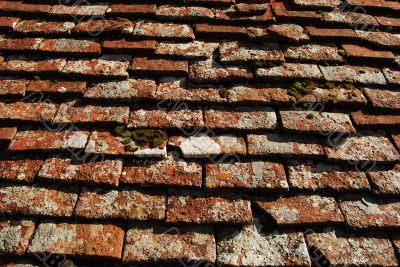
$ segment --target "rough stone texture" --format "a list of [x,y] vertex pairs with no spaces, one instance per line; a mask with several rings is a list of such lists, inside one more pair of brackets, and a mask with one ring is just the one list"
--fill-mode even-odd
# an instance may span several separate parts
[[393,133],[392,138],[398,149],[400,152],[400,134],[394,134]]
[[387,48],[399,48],[400,46],[400,34],[393,34],[386,32],[373,32],[356,30],[357,37],[364,41],[371,43],[371,44]]
[[85,90],[84,98],[103,99],[111,99],[115,101],[136,101],[140,99],[146,99],[154,97],[156,89],[156,85],[155,81],[151,80],[141,79],[126,79],[128,80],[97,83],[95,84],[86,91]]
[[333,44],[317,45],[319,44],[306,44],[298,46],[290,46],[284,49],[284,55],[287,60],[299,61],[304,62],[344,62],[343,57],[339,54],[337,46]]
[[212,158],[218,155],[228,154],[229,155],[246,155],[246,146],[245,142],[243,138],[232,135],[222,135],[210,137],[204,134],[197,134],[189,137],[181,136],[174,136],[170,137],[168,145],[176,147],[180,149],[182,153],[185,158]]
[[134,74],[145,75],[151,75],[151,77],[158,76],[168,75],[177,76],[184,76],[188,74],[188,61],[180,61],[160,59],[154,59],[146,57],[135,57],[132,62],[131,72]]
[[202,184],[202,165],[198,162],[187,161],[181,158],[177,155],[173,153],[169,153],[167,158],[163,160],[147,161],[149,160],[137,160],[130,164],[125,164],[120,180],[121,183],[147,186],[152,185],[164,185],[187,186],[193,186],[200,187]]
[[300,26],[295,24],[275,24],[268,27],[267,30],[274,35],[279,37],[285,40],[290,42],[297,43],[304,41],[308,41],[310,39],[303,27]]
[[256,75],[259,79],[268,80],[274,80],[285,81],[288,79],[300,79],[298,78],[307,79],[321,79],[323,76],[317,65],[305,64],[288,63],[284,63],[281,65],[276,67],[266,68],[256,68]]
[[108,52],[119,53],[149,53],[154,52],[155,48],[156,48],[157,42],[153,40],[132,40],[120,39],[118,40],[105,40],[103,43],[103,50]]
[[157,226],[141,226],[135,225],[128,230],[126,235],[124,252],[122,258],[124,262],[142,262],[146,263],[153,262],[174,262],[180,260],[189,262],[193,262],[205,261],[214,262],[216,258],[216,248],[214,236],[210,233],[204,232],[188,231],[182,232],[177,229]]
[[0,207],[0,213],[11,214],[21,214],[25,215],[69,217],[72,216],[73,210],[78,197],[78,187],[65,187],[61,188],[51,187],[40,187],[35,185],[31,186],[22,186],[7,184],[2,184],[0,187],[0,201],[2,204]]
[[262,226],[258,224],[250,224],[239,230],[235,228],[226,228],[222,231],[217,233],[217,262],[219,265],[242,266],[310,266],[310,262],[305,241],[302,233],[298,232],[290,233],[266,233],[262,232]]
[[82,95],[86,89],[86,82],[74,81],[61,81],[41,80],[36,81],[30,81],[26,89],[27,93],[60,94],[77,94]]
[[129,107],[127,106],[110,107],[104,106],[80,105],[75,102],[68,102],[60,105],[56,116],[53,121],[56,123],[70,123],[101,124],[125,124],[128,122],[129,114]]
[[252,222],[252,213],[250,205],[250,201],[240,198],[240,196],[224,196],[220,194],[217,196],[209,195],[203,192],[186,190],[182,191],[174,190],[170,190],[168,195],[167,214],[166,219],[168,223],[187,223],[202,224],[219,223],[242,224],[246,224]]
[[219,53],[221,62],[226,63],[236,63],[259,62],[283,62],[284,58],[280,47],[277,43],[267,43],[260,45],[248,42],[241,42],[235,41],[233,42],[225,42],[220,45],[219,49]]
[[20,20],[15,26],[13,30],[18,33],[29,34],[60,34],[64,33],[66,34],[70,33],[73,28],[75,27],[75,23],[71,22],[44,21],[42,20]]
[[340,223],[344,221],[343,215],[341,213],[338,205],[333,197],[324,197],[317,195],[312,195],[304,196],[300,195],[298,196],[285,198],[285,197],[270,201],[255,201],[256,205],[260,207],[263,211],[267,213],[280,225],[294,225],[317,224],[331,224]]
[[203,115],[201,109],[188,109],[184,108],[180,109],[166,110],[155,108],[142,108],[140,109],[132,109],[130,115],[128,127],[133,128],[181,128],[196,127],[200,127],[204,125],[203,120]]
[[25,251],[28,246],[29,241],[34,231],[35,227],[35,223],[30,220],[21,220],[17,221],[13,220],[0,220],[0,253],[23,255]]
[[99,17],[104,15],[108,7],[108,3],[95,3],[97,4],[83,5],[78,5],[76,4],[71,6],[65,5],[54,5],[51,9],[49,13],[50,15],[60,17],[70,17],[68,16],[77,17],[89,17],[87,16]]
[[88,138],[90,133],[86,131],[66,131],[62,132],[38,131],[28,131],[19,131],[14,138],[9,146],[9,150],[19,151],[24,150],[60,150],[81,149],[85,147]]
[[372,104],[373,107],[377,108],[388,109],[399,110],[400,108],[400,91],[396,90],[383,90],[379,89],[365,88],[364,92],[367,97]]
[[382,70],[389,84],[398,85],[400,85],[400,71],[393,69],[387,68],[385,68]]
[[351,227],[364,229],[389,227],[393,227],[397,228],[400,227],[400,202],[395,200],[391,200],[383,202],[382,200],[373,198],[368,196],[360,196],[362,195],[352,198],[348,198],[344,197],[343,199],[339,201],[341,209],[346,220],[346,223]]
[[396,266],[397,264],[396,258],[390,240],[378,237],[350,237],[339,235],[331,230],[329,232],[321,233],[312,233],[306,236],[307,243],[319,251],[330,265],[335,266],[363,266],[367,265],[378,266]]
[[25,93],[28,82],[29,81],[23,80],[7,79],[2,77],[1,76],[0,85],[0,96],[23,96]]
[[90,136],[88,143],[86,147],[85,152],[89,153],[111,155],[133,155],[139,157],[149,157],[164,158],[167,152],[166,149],[166,143],[161,147],[152,148],[147,146],[140,147],[134,152],[127,151],[122,143],[123,138],[112,135],[109,131],[93,131]]
[[252,78],[253,74],[248,68],[244,67],[236,67],[228,66],[226,67],[219,64],[216,60],[210,58],[204,61],[195,61],[190,63],[189,68],[189,80],[200,83],[209,82],[228,82],[247,80]]
[[186,59],[210,58],[215,50],[218,48],[219,44],[218,43],[210,42],[194,41],[189,43],[172,43],[162,42],[157,45],[155,49],[155,53],[159,55],[181,57]]
[[260,189],[268,189],[287,190],[289,189],[283,165],[273,162],[253,160],[249,162],[221,163],[210,163],[206,164],[206,180],[205,184],[206,188],[229,188]]
[[332,144],[335,146],[326,146],[325,151],[328,158],[336,160],[349,161],[390,162],[398,160],[400,158],[400,154],[396,150],[388,138],[382,132],[374,133],[370,133],[368,132],[364,133],[360,132],[355,135],[344,139],[342,143],[333,142]]
[[12,140],[17,132],[17,127],[1,127],[0,130],[0,142],[8,142]]
[[122,188],[118,190],[103,189],[97,188],[92,189],[86,188],[82,188],[75,209],[75,215],[81,217],[94,219],[103,218],[116,218],[140,220],[160,220],[165,219],[166,197],[160,194],[148,194],[144,192]]
[[240,106],[242,107],[230,108],[225,108],[213,107],[205,109],[204,113],[205,119],[205,124],[208,128],[231,129],[252,130],[256,130],[275,129],[277,126],[277,117],[273,108],[267,107],[258,107]]
[[380,126],[399,126],[400,124],[400,115],[382,115],[375,113],[371,113],[364,111],[359,111],[351,113],[351,115],[353,120],[358,127],[373,127],[377,128]]
[[400,195],[400,164],[396,164],[393,168],[378,168],[368,173],[369,178],[371,182],[373,191],[378,194]]
[[329,133],[355,133],[356,131],[353,126],[351,122],[350,118],[347,114],[339,113],[324,112],[310,111],[306,111],[286,110],[279,112],[282,123],[282,127],[287,130],[293,131],[306,132]]
[[386,63],[393,62],[393,61],[395,57],[393,53],[391,51],[383,50],[370,49],[370,48],[362,46],[350,44],[343,44],[342,46],[345,51],[346,55],[347,58],[354,59],[354,61],[359,60],[372,60],[382,62],[388,62]]
[[192,29],[189,25],[185,24],[162,23],[152,22],[140,21],[136,23],[133,33],[136,36],[149,37],[153,37],[165,39],[194,39],[195,37]]
[[347,26],[349,26],[356,29],[366,29],[374,27],[378,27],[379,25],[378,21],[371,15],[356,12],[340,11],[336,11],[335,9],[335,11],[323,13],[322,18],[325,22],[335,23],[339,24],[343,24]]
[[380,69],[370,67],[350,66],[319,66],[323,74],[325,79],[329,81],[340,82],[348,82],[366,84],[372,84],[385,85],[386,81]]
[[101,46],[99,43],[87,40],[69,39],[63,38],[58,39],[47,39],[42,42],[38,47],[38,51],[44,52],[61,53],[66,54],[71,53],[75,53],[93,55],[99,55],[101,52]]
[[0,103],[0,120],[7,121],[17,121],[26,122],[30,121],[35,122],[40,122],[51,121],[54,117],[57,111],[57,107],[53,104],[41,103],[32,103],[17,102],[13,103],[6,104],[4,103]]
[[109,224],[94,224],[44,223],[40,223],[28,248],[29,253],[40,253],[61,254],[74,256],[91,257],[97,257],[119,259],[121,256],[123,247],[124,231],[121,227]]
[[26,182],[32,182],[38,173],[43,163],[43,160],[28,159],[24,160],[20,159],[12,159],[8,160],[0,160],[0,179],[3,180],[17,181]]
[[302,161],[298,160],[296,161],[290,161],[287,165],[289,186],[298,190],[315,191],[332,191],[336,192],[355,191],[361,191],[370,189],[367,177],[363,172],[355,170],[351,170],[338,165],[334,165],[321,162],[318,163],[310,161]]
[[247,135],[248,147],[248,153],[251,155],[271,155],[287,157],[298,156],[307,156],[311,157],[320,156],[324,155],[324,151],[320,144],[314,140],[303,137],[272,133],[260,135],[252,134]]
[[28,73],[26,74],[47,73],[59,73],[64,67],[66,63],[65,59],[47,59],[31,60],[25,57],[21,56],[14,57],[9,57],[7,61],[0,65],[0,71],[2,71],[13,74],[18,73],[16,74]]
[[118,186],[119,180],[122,170],[123,161],[117,160],[105,160],[101,162],[73,163],[71,159],[53,158],[48,158],[41,168],[38,175],[40,179],[51,181],[64,182],[70,183],[81,182]]

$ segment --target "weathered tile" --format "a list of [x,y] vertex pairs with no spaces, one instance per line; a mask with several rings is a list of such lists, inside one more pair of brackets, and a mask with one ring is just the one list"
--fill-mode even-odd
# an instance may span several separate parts
[[226,63],[237,63],[260,62],[283,62],[284,58],[281,50],[279,44],[275,43],[253,44],[255,43],[234,41],[232,42],[225,42],[220,45],[219,49],[219,53],[221,62]]
[[310,0],[293,0],[290,2],[292,2],[297,6],[304,8],[310,9],[317,8],[321,9],[322,8],[333,8],[339,6],[342,2],[339,0],[324,0],[320,1]]
[[53,187],[40,187],[36,185],[29,186],[5,184],[1,184],[0,187],[0,200],[2,204],[0,207],[0,212],[6,214],[19,214],[28,215],[45,216],[68,217],[72,216],[73,210],[78,197],[78,187],[65,187],[61,188]]
[[304,41],[308,41],[310,39],[306,32],[304,28],[298,25],[294,24],[273,24],[267,28],[268,31],[272,33],[272,34],[290,42],[297,43]]
[[371,15],[364,13],[354,12],[335,10],[330,12],[323,12],[322,17],[323,21],[327,24],[340,24],[344,25],[349,26],[356,29],[372,29],[379,26],[379,24],[375,17]]
[[379,69],[371,67],[351,66],[319,66],[324,76],[327,81],[340,82],[347,82],[367,84],[372,84],[385,85],[386,83],[385,77]]
[[46,15],[50,10],[52,6],[51,5],[32,3],[27,3],[20,1],[7,1],[2,7],[2,11],[8,13],[16,13],[25,14],[34,13],[40,15]]
[[400,164],[396,164],[393,168],[380,168],[382,169],[377,168],[372,171],[368,172],[369,179],[370,179],[373,191],[378,194],[400,195]]
[[346,198],[338,201],[347,223],[351,227],[364,229],[389,227],[398,228],[400,227],[400,202],[394,200],[390,200],[383,202],[382,200],[373,198],[368,196],[358,196]]
[[182,61],[162,59],[156,59],[145,57],[135,57],[132,61],[131,72],[136,75],[151,75],[151,77],[158,76],[166,76],[170,75],[175,76],[186,76],[188,73],[188,61]]
[[[78,94],[82,95],[86,89],[86,82],[74,81],[60,81],[42,80],[34,81],[30,81],[26,89],[26,92],[31,93],[36,93],[59,94]],[[34,96],[34,94],[31,95]]]
[[100,17],[104,15],[108,7],[108,3],[101,3],[99,2],[95,4],[83,5],[56,5],[52,6],[52,7],[49,13],[50,15],[60,17],[70,17],[70,16],[78,18],[79,17],[89,17],[91,16],[96,17]]
[[143,186],[156,185],[181,186],[193,186],[200,187],[202,184],[202,165],[198,162],[188,161],[181,158],[173,153],[169,153],[166,159],[162,160],[156,160],[152,161],[146,160],[137,160],[131,163],[125,163],[120,180],[120,182],[124,184],[131,184]]
[[13,30],[15,32],[23,34],[46,34],[44,35],[53,34],[67,34],[71,33],[71,30],[75,27],[75,23],[71,22],[48,21],[40,20],[20,20],[15,26]]
[[288,157],[297,156],[307,156],[312,157],[325,155],[323,149],[319,143],[314,140],[303,137],[297,136],[285,135],[273,133],[269,133],[261,135],[250,134],[247,136],[248,148],[248,153],[251,155],[276,155]]
[[66,63],[65,59],[35,59],[35,60],[27,58],[23,56],[17,56],[13,57],[9,57],[0,67],[0,71],[13,74],[21,74],[25,73],[29,74],[52,73],[57,73],[61,72],[64,67]]
[[151,80],[143,79],[129,79],[121,81],[115,81],[96,83],[85,91],[84,97],[90,99],[99,99],[119,101],[136,101],[140,99],[146,99],[153,98],[155,94],[156,89],[156,85],[155,81]]
[[34,231],[35,227],[35,222],[28,220],[0,220],[0,243],[2,244],[0,247],[0,253],[8,254],[12,254],[23,255],[28,246],[31,237]]
[[230,6],[232,7],[220,9],[220,8],[214,10],[215,16],[214,20],[221,22],[228,22],[232,23],[234,22],[251,23],[256,22],[266,24],[264,23],[269,23],[274,22],[274,16],[271,10],[270,6],[265,6],[265,12],[257,13],[256,14],[250,13],[246,13],[238,12],[237,8],[234,6]]
[[311,38],[312,38],[318,39],[326,41],[329,37],[330,42],[331,41],[354,40],[358,38],[354,30],[346,28],[345,29],[341,28],[322,28],[311,26],[307,26],[306,29]]
[[105,40],[102,45],[103,51],[114,53],[149,53],[154,52],[155,48],[156,48],[157,42],[153,40],[133,40],[120,39],[116,40]]
[[356,111],[358,112],[353,112],[352,111],[351,116],[355,124],[359,127],[372,128],[372,127],[377,128],[384,126],[400,126],[400,115],[382,115],[378,113],[372,113],[365,111]]
[[155,15],[156,10],[156,5],[154,4],[133,4],[125,3],[121,4],[115,3],[111,3],[113,4],[110,4],[106,12],[107,14],[116,15],[122,15],[131,17],[132,16],[141,16],[139,17]]
[[253,160],[249,162],[221,163],[206,163],[206,173],[205,184],[206,188],[233,188],[237,189],[241,188],[246,189],[268,189],[287,190],[289,189],[283,165],[273,162]]
[[130,114],[128,126],[130,128],[182,128],[199,127],[204,126],[203,119],[203,114],[201,109],[191,109],[183,108],[179,109],[167,110],[156,108],[132,108]]
[[129,228],[126,235],[124,251],[122,258],[123,262],[145,263],[154,262],[174,262],[179,261],[192,262],[205,261],[214,262],[216,257],[216,251],[215,240],[213,234],[205,232],[185,231],[186,232],[177,231],[174,229],[158,226],[141,226],[135,225]]
[[290,233],[264,233],[260,224],[251,224],[245,226],[239,231],[235,228],[226,228],[222,231],[217,233],[217,263],[221,265],[236,266],[234,267],[245,266],[310,266],[310,259],[308,255],[307,247],[302,233],[298,232]]
[[322,224],[331,224],[342,223],[344,220],[343,216],[340,211],[339,206],[333,197],[324,197],[317,195],[299,195],[292,197],[281,197],[274,200],[266,201],[255,201],[256,205],[271,216],[277,223],[279,225],[286,225],[284,226],[297,225]]
[[124,231],[121,227],[109,224],[83,224],[55,223],[47,222],[45,223],[41,223],[37,228],[34,236],[28,248],[28,252],[33,253],[60,254],[72,256],[104,258],[120,259],[123,247]]
[[389,84],[396,85],[400,85],[400,71],[393,69],[389,68],[386,68],[382,69],[383,73],[387,80]]
[[296,161],[291,161],[287,164],[288,174],[288,180],[290,188],[301,190],[318,191],[333,191],[338,192],[362,190],[369,190],[369,183],[367,177],[363,172],[355,170],[351,170],[338,165],[334,165],[321,162],[318,163],[310,161],[302,161],[298,160]]
[[267,84],[267,85],[254,86],[250,85],[239,85],[231,87],[226,90],[220,90],[220,94],[223,93],[222,95],[226,95],[226,99],[231,103],[258,103],[276,105],[286,104],[294,102],[295,98],[287,94],[287,89],[273,86]]
[[259,79],[266,80],[272,80],[285,81],[289,79],[321,79],[323,76],[317,65],[307,64],[285,63],[281,65],[276,67],[266,68],[256,68],[256,75]]
[[3,29],[12,30],[17,24],[20,20],[20,18],[16,17],[7,17],[4,16],[0,17],[0,28]]
[[155,51],[156,54],[161,55],[179,57],[190,59],[207,58],[211,57],[214,51],[218,48],[219,44],[218,43],[210,42],[195,41],[188,43],[175,43],[161,42],[156,46]]
[[38,173],[43,163],[43,160],[27,159],[9,159],[5,160],[0,160],[0,179],[3,180],[17,181],[28,182],[32,182]]
[[122,166],[123,164],[121,160],[106,160],[99,162],[77,163],[73,163],[71,159],[55,158],[49,158],[43,164],[38,175],[39,179],[57,182],[68,182],[66,183],[84,182],[98,184],[102,184],[118,186],[119,180],[122,170]]
[[81,217],[94,219],[105,218],[115,218],[141,220],[161,220],[165,218],[166,200],[165,195],[159,194],[150,194],[135,190],[125,189],[123,188],[118,190],[112,189],[103,189],[97,188],[91,189],[86,187],[81,189],[78,201],[75,208],[75,215]]
[[371,88],[365,88],[364,92],[368,99],[371,103],[374,108],[376,108],[398,110],[400,109],[400,91],[396,90],[386,90]]
[[32,131],[29,130],[25,131],[19,131],[11,143],[8,149],[13,151],[32,150],[59,150],[80,149],[84,148],[90,133],[85,131],[75,131],[53,132],[41,130],[39,131]]
[[43,103],[33,103],[17,102],[7,104],[5,103],[0,103],[0,120],[5,121],[10,121],[33,122],[41,122],[50,121],[54,118],[57,111],[57,107],[53,104]]
[[190,40],[195,38],[192,28],[186,24],[163,23],[143,21],[140,21],[136,23],[133,33],[133,35],[137,36],[148,37],[153,37],[165,39],[183,39]]
[[250,206],[250,201],[243,199],[236,195],[234,196],[221,196],[221,193],[217,196],[209,195],[203,192],[195,191],[188,191],[170,190],[168,195],[167,214],[166,219],[168,223],[183,223],[206,224],[220,223],[241,224],[246,224],[252,222],[252,212]]
[[386,28],[390,30],[395,29],[399,29],[400,27],[400,19],[398,18],[389,17],[385,16],[375,16],[375,18],[379,23],[381,27],[388,27]]
[[81,21],[75,26],[72,33],[85,36],[96,37],[102,35],[106,36],[109,35],[119,36],[122,35],[132,35],[134,28],[134,22],[127,20],[109,19],[105,19],[104,17],[101,19],[95,19],[91,20]]
[[210,19],[214,18],[214,14],[212,10],[204,7],[189,6],[185,7],[181,6],[176,6],[162,5],[158,7],[156,13],[156,17],[160,19],[175,20],[199,20]]
[[99,55],[101,52],[101,45],[96,42],[88,40],[70,39],[62,38],[57,39],[46,39],[42,42],[40,44],[37,51],[44,52],[59,53],[66,54],[70,53],[90,55]]
[[329,262],[330,265],[337,266],[362,266],[366,265],[379,266],[396,266],[397,264],[395,255],[390,240],[378,237],[348,237],[343,235],[339,235],[331,230],[329,232],[319,233],[312,233],[307,235],[306,238],[308,244],[313,247],[321,253],[325,262]]
[[21,79],[17,79],[1,77],[0,84],[0,96],[5,96],[9,97],[16,96],[21,96],[25,95],[26,87],[29,81]]
[[393,133],[392,138],[398,149],[400,152],[400,134],[394,134]]
[[344,61],[343,57],[339,53],[339,51],[336,45],[332,44],[325,44],[321,45],[317,44],[306,44],[302,45],[285,47],[284,51],[284,55],[286,59],[295,61],[308,62],[342,62]]
[[21,51],[31,52],[36,51],[44,39],[42,38],[0,38],[0,49],[1,51],[10,52],[23,52]]
[[340,144],[334,143],[334,146],[326,146],[325,151],[328,158],[336,160],[349,161],[390,162],[395,161],[400,158],[400,154],[396,150],[388,138],[382,132],[374,133],[364,132],[360,132],[355,135],[345,138]]
[[228,154],[229,155],[246,155],[246,145],[244,139],[240,137],[232,135],[222,135],[210,137],[204,134],[198,134],[191,136],[187,137],[183,136],[171,136],[168,144],[171,146],[178,147],[182,153],[185,158],[207,158],[214,157],[218,155]]
[[310,11],[288,10],[286,2],[274,2],[270,4],[272,8],[276,17],[280,20],[285,20],[290,22],[297,21],[308,21],[306,22],[313,21],[317,21],[321,20],[321,14],[315,11]]
[[279,112],[282,123],[282,127],[287,130],[293,131],[306,132],[329,133],[355,133],[356,131],[353,126],[351,122],[350,118],[347,114],[327,112],[307,111],[284,110]]
[[[259,4],[253,3],[255,4],[239,3],[238,3],[234,5],[234,6],[237,12],[241,14],[245,14],[249,15],[253,14],[253,15],[257,14],[261,14],[267,11],[268,5],[264,4]],[[262,2],[261,0],[260,2]]]
[[400,46],[400,34],[393,34],[386,32],[378,32],[366,31],[356,30],[357,37],[366,42],[368,42],[374,45],[375,45],[387,48],[399,48]]
[[248,33],[245,27],[236,26],[224,25],[201,24],[195,24],[195,28],[196,36],[203,38],[214,38],[212,37],[221,38],[244,38],[248,37]]
[[354,60],[356,63],[356,60],[363,60],[367,61],[371,60],[388,63],[393,61],[395,57],[393,53],[390,51],[386,50],[382,50],[372,49],[368,47],[351,44],[342,44],[342,46],[345,52],[347,58]]
[[[0,127],[0,142],[7,142],[12,140],[16,134],[17,132],[17,127]],[[1,111],[1,107],[0,109]]]
[[204,110],[205,121],[205,125],[210,128],[232,129],[251,130],[258,130],[273,129],[277,128],[277,117],[273,108],[269,107],[260,107],[242,106],[232,108],[227,108],[211,107]]

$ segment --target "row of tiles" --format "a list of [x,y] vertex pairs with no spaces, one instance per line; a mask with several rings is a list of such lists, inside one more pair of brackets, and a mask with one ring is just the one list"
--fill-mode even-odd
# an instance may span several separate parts
[[377,195],[389,195],[400,196],[400,165],[380,167],[371,164],[367,166],[360,165],[352,166],[342,166],[321,162],[288,160],[285,164],[261,160],[254,160],[243,162],[231,162],[227,159],[203,164],[198,161],[189,161],[181,159],[177,153],[169,153],[168,158],[161,160],[149,160],[139,159],[130,161],[104,159],[100,162],[77,163],[68,158],[26,159],[10,158],[0,160],[0,180],[17,183],[50,182],[71,184],[78,183],[103,185],[115,187],[121,185],[132,185],[144,187],[171,186],[182,187],[204,187],[210,189],[264,190],[286,191],[290,190],[308,192],[360,192],[371,191]]
[[[85,224],[42,222],[36,225],[32,220],[22,220],[20,221],[0,221],[0,239],[6,244],[4,250],[16,254],[32,254],[44,264],[50,262],[52,254],[60,254],[66,256],[58,260],[63,264],[71,257],[122,259],[126,263],[150,263],[178,261],[208,264],[215,262],[219,266],[311,266],[311,263],[318,264],[322,262],[338,266],[344,265],[359,266],[369,265],[378,266],[399,266],[396,257],[400,250],[399,237],[395,234],[390,237],[384,234],[358,237],[344,234],[339,231],[328,229],[323,232],[314,232],[310,230],[304,233],[298,231],[285,233],[274,232],[258,223],[248,225],[241,228],[228,227],[215,233],[211,228],[201,231],[194,229],[184,229],[177,227],[130,225],[126,230],[119,225],[107,224]],[[10,235],[18,237],[10,241]],[[16,265],[4,265],[10,267]],[[26,265],[34,267],[38,265]]]

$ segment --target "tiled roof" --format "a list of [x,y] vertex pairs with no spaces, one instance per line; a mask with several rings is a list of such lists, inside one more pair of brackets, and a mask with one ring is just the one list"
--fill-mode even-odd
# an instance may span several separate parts
[[247,266],[398,266],[400,262],[400,81],[400,2],[396,0],[117,0],[104,1],[2,0],[0,8],[0,266]]

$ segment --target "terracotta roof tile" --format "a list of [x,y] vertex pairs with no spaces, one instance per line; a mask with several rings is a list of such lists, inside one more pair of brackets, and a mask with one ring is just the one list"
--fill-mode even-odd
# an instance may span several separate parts
[[153,52],[155,49],[157,42],[153,40],[135,40],[119,39],[117,40],[105,40],[103,43],[103,50],[107,52],[118,53],[126,53],[141,52],[145,53],[149,52]]
[[256,45],[252,43],[248,43],[233,41],[235,42],[226,42],[221,45],[219,49],[220,58],[221,62],[226,63],[235,63],[258,62],[283,62],[284,58],[279,46],[277,43],[268,43],[261,45]]
[[155,37],[165,39],[184,39],[189,40],[195,38],[192,28],[186,24],[163,23],[143,21],[140,21],[136,23],[133,34],[136,36],[151,37]]
[[53,5],[49,13],[50,15],[59,17],[76,16],[74,17],[96,16],[100,16],[104,15],[108,7],[108,3],[95,3],[97,4],[83,5],[75,5],[71,6],[67,5]]
[[356,35],[357,33],[358,38],[372,44],[383,47],[392,48],[399,48],[400,46],[400,35],[398,34],[393,34],[386,32],[372,32],[366,31],[356,30]]
[[350,44],[343,44],[342,46],[346,53],[346,57],[355,61],[360,60],[372,60],[382,62],[388,62],[386,63],[393,62],[393,61],[395,57],[393,53],[391,51],[383,50],[370,49],[370,48],[362,46]]
[[399,29],[400,27],[400,20],[399,18],[395,18],[383,16],[375,16],[375,18],[379,23],[382,26],[387,27],[390,29]]
[[69,34],[74,27],[76,23],[67,21],[65,22],[53,21],[31,20],[21,20],[14,26],[13,30],[18,33],[25,34]]
[[9,57],[0,67],[0,71],[12,74],[20,74],[26,73],[30,74],[49,73],[55,73],[60,72],[64,67],[66,63],[65,59],[60,58],[56,59],[42,59],[32,60],[22,56],[18,56],[14,57]]
[[154,4],[117,4],[111,3],[113,4],[110,4],[107,10],[107,14],[118,15],[133,16],[137,16],[142,15],[140,16],[146,15],[150,15],[155,14],[156,9],[156,5]]
[[228,102],[235,103],[257,103],[281,105],[290,103],[294,102],[295,98],[289,95],[287,89],[278,87],[273,87],[269,85],[252,86],[250,85],[240,85],[231,87],[226,91],[220,91],[220,93],[227,92],[227,98]]
[[3,51],[24,51],[24,50],[28,52],[36,51],[39,47],[43,40],[42,38],[1,38],[0,41],[0,50]]
[[188,61],[176,61],[161,59],[155,59],[144,57],[135,57],[132,62],[131,72],[136,75],[151,75],[152,77],[157,76],[165,75],[166,76],[170,75],[177,76],[183,76],[187,75],[188,71]]
[[121,256],[123,247],[124,231],[121,227],[109,224],[83,224],[55,223],[47,222],[45,223],[41,223],[37,228],[34,236],[28,248],[28,252],[33,253],[42,253],[61,254],[73,256],[90,257],[98,257],[115,259],[119,259]]
[[31,121],[41,122],[44,121],[49,121],[53,119],[57,111],[57,107],[53,104],[41,103],[32,103],[17,102],[13,103],[5,104],[0,102],[0,119],[4,121],[24,121],[22,122]]
[[99,18],[101,19],[95,19],[84,21],[80,21],[73,30],[73,34],[84,35],[84,36],[88,35],[91,37],[96,37],[102,35],[113,34],[132,35],[134,28],[134,23],[131,21],[109,20]]
[[43,163],[43,160],[27,159],[14,159],[10,160],[0,160],[0,179],[5,180],[13,181],[32,182],[35,178],[39,171]]
[[9,220],[2,220],[0,223],[0,240],[2,244],[0,248],[0,253],[11,254],[15,254],[20,255],[24,254],[28,246],[29,241],[33,233],[35,228],[35,222],[28,220],[13,221]]
[[37,50],[41,52],[56,53],[63,54],[78,53],[86,55],[99,55],[101,52],[101,45],[98,43],[93,41],[85,40],[71,39],[61,38],[59,39],[46,39],[42,42],[40,44]]
[[260,68],[256,69],[256,75],[259,79],[268,80],[276,80],[281,81],[291,79],[321,79],[323,76],[317,65],[307,64],[285,63],[279,66],[268,68]]
[[20,19],[21,18],[15,17],[7,17],[3,16],[1,17],[0,18],[0,28],[2,29],[6,29],[10,30],[13,29]]
[[298,25],[294,24],[275,24],[268,27],[268,31],[275,35],[280,37],[281,38],[290,42],[298,43],[302,41],[307,41],[310,39],[306,32],[304,28]]
[[347,82],[367,84],[374,84],[385,85],[386,83],[385,77],[379,69],[370,67],[352,66],[319,66],[324,76],[327,81],[340,82]]
[[337,46],[333,44],[326,44],[322,45],[314,44],[305,44],[298,46],[290,46],[284,49],[284,55],[287,60],[299,61],[306,62],[344,62],[343,57],[339,54]]
[[1,127],[0,130],[0,142],[9,141],[11,141],[14,137],[17,132],[17,128],[15,127]]
[[26,88],[27,93],[38,92],[50,94],[78,94],[82,95],[86,89],[86,82],[72,81],[60,81],[40,80],[35,81],[35,80],[29,82]]
[[19,79],[15,79],[3,77],[0,81],[0,95],[3,96],[8,96],[12,97],[13,96],[23,96],[25,93],[28,82],[27,80]]
[[345,28],[334,28],[336,29],[328,28],[323,28],[312,26],[307,26],[306,29],[311,38],[320,39],[324,39],[329,38],[331,41],[336,40],[340,41],[341,40],[352,40],[357,39],[357,36],[354,30]]
[[316,21],[321,19],[321,14],[318,13],[314,11],[303,11],[291,10],[287,9],[287,8],[284,2],[273,2],[271,6],[276,17],[279,19],[290,21]]
[[290,2],[292,2],[302,8],[319,8],[317,9],[324,8],[333,8],[339,6],[342,2],[339,0],[329,0],[323,1],[305,0],[293,0]]
[[351,116],[353,120],[358,127],[373,128],[371,127],[377,128],[381,126],[393,126],[400,125],[400,116],[398,115],[382,115],[374,113],[372,113],[364,111],[359,111],[351,113]]
[[46,14],[50,11],[51,7],[51,5],[39,4],[34,3],[36,4],[25,3],[21,1],[6,1],[6,3],[0,9],[4,12],[10,13],[25,14],[29,13],[42,14]]
[[379,24],[377,20],[373,16],[366,14],[355,12],[342,11],[338,11],[334,10],[336,11],[322,13],[324,14],[322,16],[323,21],[338,24],[345,24],[349,25],[353,27],[364,29],[375,26],[375,27],[379,26]]
[[391,90],[384,90],[368,88],[365,88],[365,93],[369,100],[372,104],[373,107],[378,108],[388,109],[399,110],[400,108],[400,99],[399,97],[400,93],[399,91]]
[[208,58],[212,56],[213,52],[217,49],[219,45],[218,43],[210,42],[195,41],[190,43],[174,43],[162,42],[157,45],[155,50],[155,54],[167,56],[166,55],[179,57],[191,59],[200,58]]
[[395,69],[386,68],[382,70],[389,84],[398,85],[400,85],[400,71],[395,70]]
[[195,20],[208,19],[212,19],[214,18],[214,14],[212,10],[208,8],[202,7],[189,6],[187,7],[181,7],[165,5],[162,5],[157,8],[156,13],[156,17],[160,19],[179,20]]
[[167,214],[166,221],[172,223],[184,223],[207,224],[219,223],[244,224],[251,222],[252,218],[252,212],[250,206],[250,201],[236,197],[214,196],[197,191],[191,191],[187,190],[183,191],[169,191],[169,194],[167,208]]
[[392,168],[388,169],[378,169],[368,172],[368,176],[371,182],[373,190],[377,193],[380,194],[396,195],[400,195],[400,165],[398,164]]
[[248,37],[248,33],[245,27],[235,26],[222,25],[202,24],[195,24],[195,30],[196,36],[203,37],[226,37],[233,38]]

